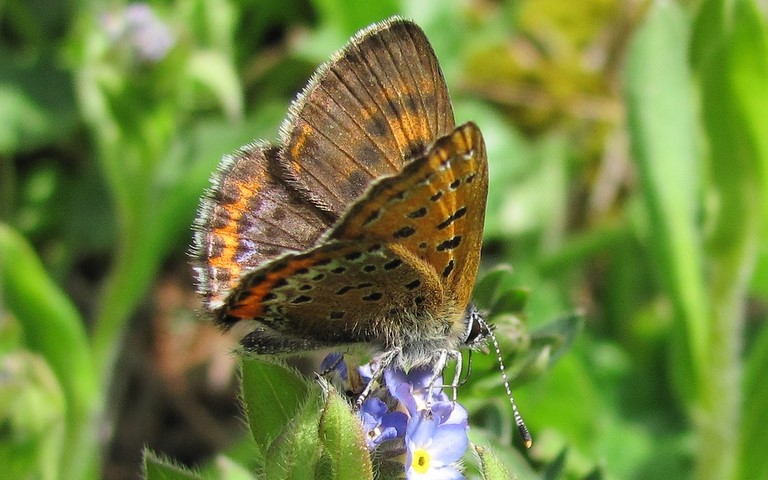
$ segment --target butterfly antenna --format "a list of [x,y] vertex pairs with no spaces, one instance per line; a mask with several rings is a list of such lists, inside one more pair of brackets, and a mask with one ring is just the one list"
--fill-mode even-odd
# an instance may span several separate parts
[[503,381],[504,387],[512,407],[515,423],[521,435],[526,448],[530,448],[532,444],[532,438],[528,429],[526,426],[514,400],[504,364],[502,358],[501,351],[497,340],[493,332],[483,320],[479,319],[487,330],[493,344]]

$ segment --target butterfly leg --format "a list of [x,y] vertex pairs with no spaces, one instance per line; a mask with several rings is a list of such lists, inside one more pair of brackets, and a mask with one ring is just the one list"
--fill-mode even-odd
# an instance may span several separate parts
[[364,401],[367,397],[375,384],[380,382],[385,370],[390,367],[399,356],[401,356],[401,351],[398,349],[392,349],[384,352],[371,362],[377,364],[376,368],[372,368],[372,376],[368,383],[358,397],[355,404],[356,408],[359,409]]
[[450,359],[456,359],[456,367],[453,380],[449,385],[441,385],[444,386],[450,386],[452,389],[452,400],[455,402],[457,398],[457,389],[460,378],[462,363],[462,358],[461,353],[457,350],[440,350],[433,368],[433,374],[429,382],[429,389],[427,399],[427,408],[429,408],[433,397],[433,390],[438,377],[441,375]]
[[450,355],[454,357],[456,362],[455,368],[454,377],[450,385],[452,390],[452,401],[455,402],[457,401],[457,392],[462,370],[463,364],[463,358],[461,352],[456,350],[450,352]]

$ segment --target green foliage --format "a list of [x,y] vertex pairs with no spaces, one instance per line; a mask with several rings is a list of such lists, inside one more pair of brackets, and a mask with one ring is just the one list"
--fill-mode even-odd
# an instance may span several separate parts
[[363,431],[359,427],[359,420],[350,410],[347,402],[341,398],[335,390],[329,388],[320,423],[319,434],[329,458],[331,471],[335,477],[341,479],[348,478],[373,479],[372,468]]
[[[304,405],[312,387],[305,382],[299,375],[284,367],[256,359],[246,359],[243,364],[242,372],[243,398],[252,433],[260,452],[262,458],[266,458],[269,449],[286,424],[296,417],[298,412]],[[270,405],[273,411],[268,415],[263,414],[264,405]]]
[[[14,477],[98,479],[115,406],[106,404],[129,319],[136,314],[164,264],[183,261],[200,196],[221,156],[257,138],[273,140],[289,103],[316,66],[359,28],[395,13],[411,17],[424,27],[444,68],[458,121],[475,120],[486,137],[491,172],[483,268],[473,298],[493,322],[516,401],[535,439],[532,450],[520,446],[494,355],[472,355],[472,375],[459,391],[459,400],[468,408],[475,454],[464,456],[470,478],[655,478],[750,479],[768,476],[768,458],[763,454],[768,420],[768,338],[765,309],[768,292],[768,122],[768,37],[764,10],[756,0],[628,3],[614,0],[484,2],[352,2],[333,0],[236,3],[227,0],[151,3],[157,36],[149,47],[162,46],[163,32],[172,40],[167,51],[149,50],[115,33],[124,4],[9,1],[0,22],[0,384],[0,470]],[[146,478],[370,478],[374,469],[348,403],[331,389],[284,366],[245,358],[241,369],[243,411],[252,432],[239,450],[223,453],[195,473],[147,450],[144,460]],[[82,277],[94,278],[82,296]]]
[[[0,282],[2,286],[3,304],[19,323],[23,332],[24,344],[16,346],[6,345],[9,350],[0,352],[3,368],[12,381],[5,385],[2,417],[16,434],[20,434],[19,444],[7,443],[10,451],[25,444],[30,456],[46,461],[35,465],[29,472],[37,471],[51,478],[63,473],[77,477],[94,472],[98,453],[94,420],[99,411],[96,375],[92,366],[84,322],[72,303],[45,271],[40,261],[28,243],[9,226],[0,223]],[[17,471],[11,466],[19,461],[8,455],[8,472]],[[38,426],[19,424],[32,417],[37,418]],[[29,397],[40,395],[49,399],[45,402],[31,401]],[[27,438],[19,433],[33,427],[34,432],[27,432]],[[30,441],[30,436],[38,438],[39,444]],[[42,386],[48,393],[36,393]],[[60,418],[51,418],[56,411]],[[5,325],[3,330],[12,330]]]
[[481,472],[483,480],[504,480],[512,477],[509,471],[497,456],[490,450],[483,447],[474,446],[474,450],[480,459],[481,467]]
[[359,422],[351,410],[349,404],[328,386],[323,393],[314,382],[306,380],[293,371],[281,365],[262,360],[245,358],[242,367],[243,398],[250,428],[258,447],[258,462],[257,471],[261,471],[266,479],[313,478],[343,479],[348,478],[372,478],[371,462]]

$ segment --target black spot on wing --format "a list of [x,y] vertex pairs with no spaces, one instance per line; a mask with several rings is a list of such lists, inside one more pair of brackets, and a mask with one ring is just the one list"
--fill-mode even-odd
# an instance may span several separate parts
[[354,287],[350,285],[347,285],[342,287],[334,293],[337,295],[343,295],[354,289]]
[[406,238],[412,235],[416,232],[415,228],[414,228],[410,226],[404,226],[398,230],[393,233],[393,237],[396,238]]
[[362,300],[367,301],[377,301],[381,300],[382,297],[383,299],[383,294],[380,292],[373,292],[368,295],[362,297]]
[[453,270],[455,265],[455,263],[453,259],[451,259],[443,270],[442,275],[443,278],[447,278]]
[[407,216],[414,219],[424,217],[428,212],[428,211],[426,207],[422,207],[418,209],[408,213]]
[[349,261],[353,261],[358,259],[362,256],[362,252],[357,251],[359,252],[352,252],[345,254],[344,258]]
[[307,295],[300,295],[291,300],[292,305],[293,304],[301,304],[310,302],[314,299],[313,298]]
[[396,258],[384,264],[384,269],[387,270],[392,270],[402,265],[402,261],[401,260]]
[[412,290],[419,287],[421,285],[421,281],[418,279],[416,279],[412,281],[406,284],[405,283],[405,288],[409,290]]
[[452,238],[444,241],[437,245],[436,250],[439,251],[443,251],[453,249],[459,246],[461,242],[462,238],[460,235],[457,235]]
[[457,220],[465,215],[467,210],[465,206],[463,206],[438,225],[436,229],[441,230],[447,227]]
[[381,214],[381,209],[376,209],[367,217],[363,224],[363,225],[367,227],[368,226],[372,223],[380,218]]

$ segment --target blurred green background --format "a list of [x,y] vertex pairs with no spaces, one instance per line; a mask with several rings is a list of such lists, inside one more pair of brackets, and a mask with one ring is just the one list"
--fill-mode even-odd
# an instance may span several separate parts
[[[584,326],[566,353],[550,356],[545,349],[517,375],[516,399],[533,434],[535,446],[527,453],[513,447],[510,431],[495,436],[499,454],[521,478],[617,478],[768,479],[768,381],[760,380],[768,371],[768,222],[768,49],[765,4],[755,0],[653,1],[612,0],[424,1],[343,2],[339,0],[98,2],[8,0],[0,4],[0,470],[13,478],[135,478],[140,476],[142,446],[196,466],[217,458],[206,474],[220,478],[249,478],[236,459],[249,455],[243,445],[231,340],[200,321],[186,253],[199,198],[221,156],[257,138],[274,141],[289,104],[316,67],[360,28],[396,13],[413,19],[424,28],[442,64],[459,122],[474,120],[486,136],[491,173],[483,269],[511,263],[515,284],[528,292],[525,320],[533,332],[556,317],[579,311]],[[472,404],[471,391],[459,397]]]

